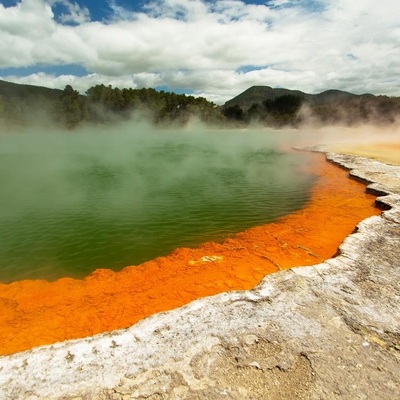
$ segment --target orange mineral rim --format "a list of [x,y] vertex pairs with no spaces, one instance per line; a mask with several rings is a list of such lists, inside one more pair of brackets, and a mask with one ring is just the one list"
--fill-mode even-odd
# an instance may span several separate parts
[[97,270],[83,280],[65,278],[52,282],[40,280],[26,280],[0,285],[0,355],[5,355],[64,340],[84,337],[129,326],[146,317],[155,313],[176,308],[198,298],[232,290],[244,290],[253,288],[265,275],[291,267],[317,264],[334,256],[343,239],[353,231],[358,222],[369,216],[381,213],[374,205],[374,196],[366,193],[364,184],[348,178],[349,173],[326,161],[322,154],[312,154],[308,166],[318,177],[312,190],[310,199],[305,207],[272,223],[249,229],[219,243],[207,242],[193,249],[179,248],[170,254],[136,266],[129,266],[118,272],[104,269]]

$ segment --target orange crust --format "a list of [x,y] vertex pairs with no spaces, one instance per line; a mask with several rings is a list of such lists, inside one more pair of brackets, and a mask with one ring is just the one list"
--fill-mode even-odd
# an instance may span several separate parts
[[141,319],[158,312],[173,309],[198,298],[226,291],[250,289],[259,283],[266,274],[296,266],[312,265],[334,256],[342,240],[353,231],[357,223],[367,217],[381,213],[373,206],[374,197],[365,193],[365,185],[348,178],[347,172],[325,161],[324,155],[315,154],[311,156],[312,163],[306,168],[311,168],[318,177],[312,191],[310,200],[304,208],[269,224],[252,228],[236,235],[219,244],[210,242],[205,243],[194,249],[180,248],[170,254],[136,266],[127,267],[119,272],[103,269],[97,270],[83,280],[65,278],[52,282],[40,280],[28,280],[0,285],[0,354],[5,355],[25,350],[37,346],[75,338],[84,337],[129,326]]

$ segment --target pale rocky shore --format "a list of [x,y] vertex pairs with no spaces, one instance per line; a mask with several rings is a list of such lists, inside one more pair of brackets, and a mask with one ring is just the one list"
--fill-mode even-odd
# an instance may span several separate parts
[[[366,189],[378,195],[377,204],[383,211],[380,216],[371,217],[359,223],[354,234],[345,239],[336,257],[314,266],[299,267],[266,276],[258,286],[250,291],[229,292],[197,300],[181,308],[149,317],[129,328],[88,338],[59,343],[0,358],[0,399],[279,399],[400,399],[400,167],[360,157],[328,153],[327,158],[350,171],[351,176],[369,183]],[[335,229],[327,219],[325,229]],[[320,151],[324,148],[311,148]]]

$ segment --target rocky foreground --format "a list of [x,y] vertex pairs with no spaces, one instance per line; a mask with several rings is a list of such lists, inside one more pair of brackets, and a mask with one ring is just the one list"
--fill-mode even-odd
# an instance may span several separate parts
[[[346,238],[337,257],[317,265],[296,268],[266,276],[260,284],[251,291],[231,292],[201,299],[175,310],[155,315],[127,329],[83,339],[60,343],[0,358],[0,399],[334,399],[400,399],[400,168],[364,158],[330,153],[328,159],[350,170],[350,176],[370,183],[367,190],[378,195],[377,204],[384,210],[381,216],[370,217],[359,224],[355,233]],[[327,220],[325,229],[335,229]]]

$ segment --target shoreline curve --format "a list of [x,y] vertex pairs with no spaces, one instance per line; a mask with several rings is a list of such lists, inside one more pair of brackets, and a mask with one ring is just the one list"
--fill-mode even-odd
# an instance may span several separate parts
[[[374,197],[364,193],[364,185],[349,179],[346,172],[327,162],[323,155],[316,155],[316,164],[311,166],[317,169],[320,176],[311,198],[306,207],[273,223],[252,228],[226,240],[221,244],[208,242],[194,249],[177,249],[168,256],[159,258],[138,266],[128,267],[119,272],[108,270],[98,270],[83,280],[64,278],[54,282],[38,281],[22,281],[0,286],[0,323],[3,328],[0,332],[0,354],[8,354],[26,350],[33,347],[83,337],[127,327],[150,315],[179,307],[198,298],[234,290],[248,290],[257,285],[266,274],[304,264],[317,264],[334,256],[343,238],[352,232],[356,223],[368,216],[381,213],[372,205]],[[327,231],[324,226],[332,220],[334,214],[335,229]]]
[[377,200],[388,209],[379,216],[369,217],[358,224],[357,231],[346,238],[338,256],[316,265],[295,268],[267,276],[253,290],[225,293],[197,300],[181,308],[152,316],[127,329],[39,348],[22,353],[0,358],[0,398],[79,398],[114,399],[175,398],[264,398],[299,399],[336,398],[344,399],[363,398],[396,398],[400,384],[398,373],[400,358],[399,324],[400,318],[399,298],[400,180],[400,167],[390,166],[367,159],[328,153],[328,158],[348,169],[360,179],[372,182],[368,188],[385,193]]
[[340,247],[338,256],[313,266],[298,267],[267,276],[252,290],[230,292],[200,299],[178,309],[152,316],[127,329],[38,348],[22,353],[0,358],[0,398],[125,399],[253,398],[312,399],[397,398],[399,386],[400,342],[399,338],[400,318],[399,296],[400,224],[400,166],[392,166],[363,158],[329,153],[327,158],[351,170],[353,175],[370,182],[369,188],[384,193],[378,200],[388,210],[359,222],[355,233],[348,236]]

